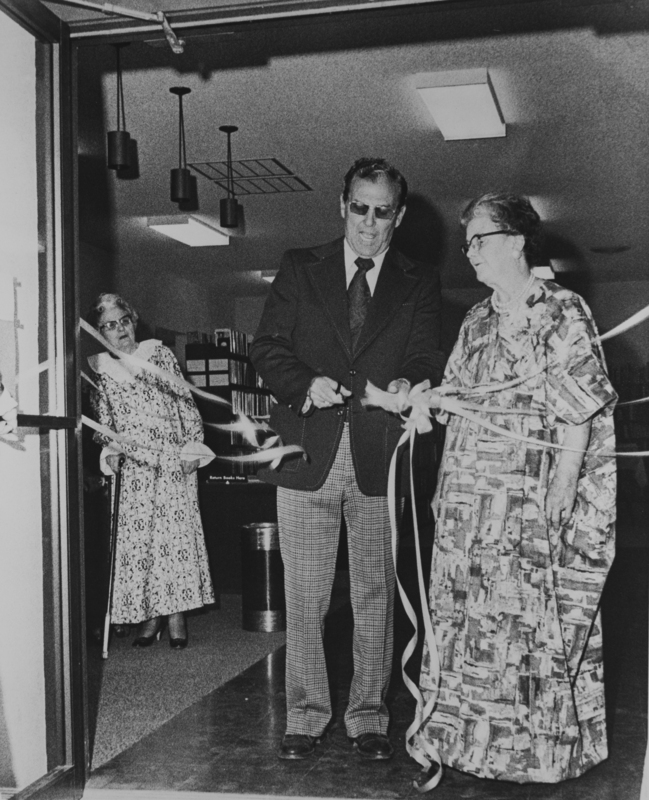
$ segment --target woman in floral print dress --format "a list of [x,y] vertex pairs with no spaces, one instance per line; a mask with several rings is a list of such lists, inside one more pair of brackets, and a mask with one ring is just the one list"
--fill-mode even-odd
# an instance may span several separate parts
[[[199,461],[181,452],[183,447],[203,440],[202,421],[190,393],[151,371],[129,365],[106,351],[89,359],[99,391],[92,391],[91,401],[98,422],[128,438],[128,443],[117,443],[101,433],[95,433],[95,439],[104,446],[101,459],[113,473],[117,471],[118,453],[125,452],[119,507],[112,618],[114,624],[141,623],[133,646],[147,647],[158,637],[167,617],[171,647],[182,648],[187,644],[185,611],[215,602],[198,504],[196,471]],[[170,350],[157,340],[135,341],[136,312],[126,301],[114,294],[101,294],[93,306],[89,319],[115,349],[144,360],[178,377],[182,377],[176,360]]]
[[[598,603],[614,554],[616,476],[613,413],[616,395],[609,382],[592,315],[581,297],[553,282],[536,279],[528,265],[539,237],[539,217],[526,198],[490,194],[470,203],[463,216],[467,254],[479,280],[494,290],[493,296],[470,309],[449,360],[443,384],[461,399],[518,412],[480,415],[491,423],[531,439],[562,444],[570,450],[551,449],[502,436],[460,416],[440,413],[438,419],[448,427],[434,504],[436,527],[429,600],[441,671],[438,701],[431,716],[414,735],[413,746],[424,752],[435,746],[444,764],[479,777],[521,782],[555,782],[578,776],[607,757],[601,626]],[[425,702],[431,695],[430,653],[425,648],[420,683]],[[476,386],[514,384],[494,392],[466,392]]]

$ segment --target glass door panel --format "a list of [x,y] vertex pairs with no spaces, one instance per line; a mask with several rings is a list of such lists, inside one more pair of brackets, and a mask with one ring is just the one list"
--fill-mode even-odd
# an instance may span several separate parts
[[0,169],[4,188],[0,195],[0,372],[4,386],[18,402],[19,426],[15,433],[0,436],[0,607],[3,623],[0,657],[0,796],[47,797],[52,785],[70,784],[73,797],[86,764],[75,743],[80,709],[75,708],[74,672],[80,649],[71,629],[75,603],[81,606],[70,566],[78,562],[71,487],[76,479],[77,419],[65,390],[73,380],[64,313],[69,306],[69,276],[64,275],[60,144],[59,61],[62,51],[60,43],[34,38],[39,20],[28,30],[16,20],[22,19],[13,0],[0,0],[0,105],[6,112],[0,124]]

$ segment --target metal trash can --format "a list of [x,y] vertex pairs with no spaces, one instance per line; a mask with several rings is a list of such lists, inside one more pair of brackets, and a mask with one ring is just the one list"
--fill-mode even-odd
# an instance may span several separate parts
[[243,526],[241,542],[242,560],[242,626],[244,630],[259,632],[274,632],[286,630],[284,586],[284,571],[280,550],[277,523],[251,523]]

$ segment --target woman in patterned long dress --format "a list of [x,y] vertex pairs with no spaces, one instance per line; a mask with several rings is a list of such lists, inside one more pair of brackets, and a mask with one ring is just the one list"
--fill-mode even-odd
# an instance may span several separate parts
[[[553,282],[536,279],[528,266],[538,239],[540,219],[526,198],[489,194],[470,203],[463,216],[467,255],[480,281],[494,290],[490,298],[474,306],[468,313],[447,366],[443,384],[475,403],[515,410],[519,413],[482,415],[492,423],[529,438],[562,444],[570,450],[552,449],[505,437],[457,415],[439,414],[438,419],[448,427],[434,504],[436,526],[429,599],[441,669],[439,697],[432,715],[413,737],[416,750],[436,746],[444,764],[475,776],[519,782],[555,782],[580,775],[607,757],[601,630],[598,602],[614,555],[616,473],[612,411],[617,397],[609,382],[592,315],[581,297]],[[425,648],[420,683],[426,701],[431,695],[430,653]],[[474,387],[515,382],[513,386],[491,393],[467,392]]]
[[[181,449],[204,439],[202,421],[190,393],[150,371],[128,365],[106,351],[89,359],[98,389],[91,394],[92,406],[99,423],[127,437],[130,443],[119,444],[98,432],[94,439],[104,446],[101,459],[113,473],[118,470],[118,452],[125,453],[119,506],[112,618],[114,624],[140,623],[134,646],[147,647],[159,637],[166,617],[171,647],[182,648],[187,645],[187,630],[184,612],[214,602],[214,597],[198,504],[196,469],[200,462],[193,456],[185,457]],[[89,320],[116,349],[144,360],[178,377],[182,374],[173,353],[157,340],[135,341],[136,311],[124,300],[115,294],[101,294],[91,309]]]

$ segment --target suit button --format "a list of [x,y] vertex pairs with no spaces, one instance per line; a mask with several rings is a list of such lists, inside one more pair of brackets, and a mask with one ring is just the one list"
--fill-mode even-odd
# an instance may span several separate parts
[[337,415],[342,416],[344,413],[345,409],[344,408],[340,408],[336,410]]
[[349,372],[350,376],[354,376],[358,373],[357,372],[355,369],[351,369]]

